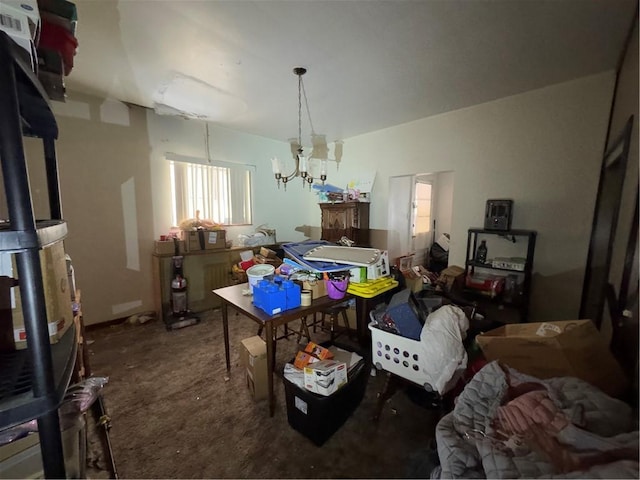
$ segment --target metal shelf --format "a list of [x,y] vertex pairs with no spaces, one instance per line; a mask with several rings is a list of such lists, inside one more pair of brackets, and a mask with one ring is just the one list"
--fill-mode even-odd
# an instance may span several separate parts
[[53,395],[42,397],[34,397],[31,383],[33,368],[31,364],[27,350],[17,350],[9,352],[0,353],[0,424],[4,429],[30,420],[59,408],[70,380],[77,353],[77,347],[75,326],[73,323],[57,343],[51,345],[51,351],[54,368],[54,379],[56,390]]
[[[66,477],[59,419],[57,410],[65,393],[75,361],[77,349],[75,327],[70,327],[57,344],[50,345],[41,265],[38,249],[63,239],[67,233],[66,223],[62,221],[57,162],[54,143],[58,136],[58,127],[46,93],[31,68],[21,56],[21,50],[4,31],[0,33],[0,157],[9,222],[0,225],[0,252],[16,252],[16,264],[21,280],[21,300],[25,326],[28,333],[27,349],[0,355],[0,430],[37,418],[44,473],[46,478],[62,478]],[[23,136],[42,138],[51,220],[35,221],[23,142]]]
[[[524,322],[528,321],[528,309],[532,278],[533,262],[537,232],[532,230],[510,230],[504,231],[479,228],[469,228],[468,233],[465,266],[465,279],[477,269],[484,269],[504,273],[502,274],[511,274],[518,275],[521,280],[521,293],[514,298],[510,300],[501,294],[493,298],[469,287],[465,287],[463,295],[477,300],[487,305],[492,305],[499,310],[512,309],[519,312],[519,321]],[[515,243],[517,237],[527,237],[521,240],[526,241],[526,258],[523,270],[495,267],[490,264],[476,261],[474,257],[478,247],[478,240],[479,236],[499,236]]]

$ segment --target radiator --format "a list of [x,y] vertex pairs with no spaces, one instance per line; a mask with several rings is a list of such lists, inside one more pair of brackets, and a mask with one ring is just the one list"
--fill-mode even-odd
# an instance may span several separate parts
[[230,267],[226,255],[221,257],[219,262],[205,262],[205,256],[196,255],[185,257],[184,273],[187,280],[188,300],[189,308],[193,311],[197,312],[219,307],[221,301],[211,292],[214,289],[230,285]]
[[216,264],[205,265],[204,280],[205,290],[209,292],[214,289],[229,285],[230,279],[230,269],[228,263],[220,263]]

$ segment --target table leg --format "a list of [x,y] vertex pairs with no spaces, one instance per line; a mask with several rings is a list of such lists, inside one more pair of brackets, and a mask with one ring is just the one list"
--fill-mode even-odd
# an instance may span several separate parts
[[367,299],[357,296],[355,297],[356,303],[356,321],[357,325],[356,327],[357,337],[358,342],[362,347],[367,346],[368,342],[367,332],[369,315],[369,308],[368,304]]
[[225,356],[227,372],[227,379],[230,375],[230,352],[229,339],[228,316],[228,303],[225,301],[223,301],[221,307],[222,312],[223,328],[223,332],[225,348]]
[[273,380],[273,374],[275,366],[275,360],[274,356],[275,348],[272,322],[269,321],[265,322],[266,328],[267,361],[268,374],[267,376],[268,382],[268,388],[269,408],[270,416],[273,416],[275,411],[275,404]]

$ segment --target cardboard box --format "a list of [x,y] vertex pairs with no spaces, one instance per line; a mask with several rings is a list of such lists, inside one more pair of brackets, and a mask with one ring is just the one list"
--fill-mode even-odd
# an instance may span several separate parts
[[312,300],[327,295],[326,285],[324,280],[318,280],[308,281],[303,281],[302,290],[310,290],[312,293]]
[[[68,280],[67,266],[63,243],[58,242],[39,251],[42,271],[46,310],[50,343],[56,343],[60,339],[73,323],[73,315]],[[8,308],[0,308],[0,324],[7,326],[11,322],[13,329],[13,340],[16,349],[23,349],[27,347],[23,313],[21,301],[19,281],[14,255],[9,253],[1,253],[0,258],[0,275],[16,279],[19,285],[8,289],[9,284],[5,283],[5,287],[0,294],[3,299],[0,303]]]
[[266,342],[259,336],[254,336],[242,340],[241,358],[245,371],[247,387],[256,401],[268,397],[268,374]]
[[305,388],[310,391],[325,396],[329,396],[335,392],[343,386],[347,384],[347,365],[343,362],[331,359],[327,359],[307,365],[304,369],[304,380]]
[[462,288],[464,283],[464,268],[457,266],[453,265],[446,268],[441,271],[438,279],[438,283],[442,285],[446,291],[451,291],[454,287],[458,288]]
[[573,320],[567,321],[514,324],[508,324],[475,337],[487,361],[498,360],[521,372],[543,379],[564,376],[572,376],[580,378],[596,386],[611,396],[616,396],[624,392],[628,384],[622,369],[610,352],[606,343],[591,320]]
[[21,12],[26,16],[28,20],[29,30],[31,34],[31,38],[36,46],[38,44],[40,35],[41,23],[39,7],[37,0],[2,0],[2,9],[9,7]]
[[349,283],[362,283],[366,282],[367,278],[367,267],[354,267],[349,270]]
[[[175,255],[175,245],[173,240],[168,240],[166,241],[154,241],[154,253],[161,255]],[[178,246],[178,254],[182,254],[185,253],[185,242],[182,240],[177,240]]]
[[276,252],[266,247],[261,247],[259,252],[262,256],[270,259],[274,259],[278,257],[277,256]]
[[399,271],[404,272],[410,270],[413,265],[414,254],[409,254],[411,255],[401,256],[396,258],[396,267],[397,267]]
[[186,231],[186,230],[182,232],[185,243],[185,251],[187,252],[204,250],[221,249],[226,248],[226,230],[196,230]]
[[390,268],[388,255],[388,251],[384,250],[386,251],[382,251],[380,258],[374,265],[367,266],[367,280],[375,280],[380,278],[385,277],[390,275]]
[[33,28],[29,27],[30,19],[25,10],[9,5],[4,2],[0,2],[0,17],[3,19],[0,23],[0,30],[5,32],[21,49],[16,51],[20,52],[32,71],[36,71],[37,65],[37,55],[34,40],[32,37],[32,32]]
[[403,256],[396,258],[396,265],[403,276],[405,282],[406,288],[414,292],[418,292],[422,290],[424,285],[422,277],[422,274],[415,270],[422,267],[413,267],[413,262],[414,256],[412,255]]
[[256,254],[253,258],[254,263],[257,264],[269,264],[275,266],[273,267],[277,267],[279,266],[283,263],[281,259],[277,257],[269,258],[264,256],[260,254]]
[[413,292],[419,292],[423,290],[424,284],[422,278],[423,277],[419,277],[403,274],[405,281],[406,288],[407,288]]

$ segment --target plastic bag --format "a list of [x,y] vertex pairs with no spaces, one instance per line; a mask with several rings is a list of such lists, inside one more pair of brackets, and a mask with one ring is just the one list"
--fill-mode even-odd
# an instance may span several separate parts
[[[90,377],[85,380],[69,387],[66,392],[62,403],[59,409],[60,425],[61,429],[64,430],[73,426],[77,417],[86,412],[98,397],[102,388],[108,383],[108,377]],[[38,431],[37,418],[24,423],[2,431],[0,431],[0,446],[13,442],[30,434]]]

